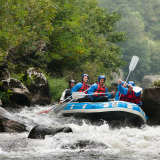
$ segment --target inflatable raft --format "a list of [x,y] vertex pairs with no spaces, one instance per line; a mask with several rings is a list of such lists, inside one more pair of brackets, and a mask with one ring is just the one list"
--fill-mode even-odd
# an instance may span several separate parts
[[126,126],[131,125],[136,126],[140,126],[144,124],[146,124],[147,118],[143,110],[137,105],[133,103],[130,103],[122,101],[111,101],[109,102],[80,102],[82,103],[76,102],[67,104],[66,108],[65,108],[60,112],[64,114],[63,115],[67,116],[71,116],[73,115],[77,117],[86,118],[94,120],[104,120],[108,122],[106,123],[113,124],[110,122],[117,121],[121,124],[126,124]]

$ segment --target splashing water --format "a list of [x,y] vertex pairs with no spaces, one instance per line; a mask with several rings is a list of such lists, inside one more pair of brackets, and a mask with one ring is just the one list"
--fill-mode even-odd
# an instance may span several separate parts
[[[59,133],[54,136],[48,136],[43,140],[31,139],[27,139],[29,132],[21,133],[0,133],[0,159],[14,159],[19,160],[32,159],[36,160],[43,159],[49,160],[52,159],[56,160],[60,159],[65,160],[85,159],[89,160],[93,159],[98,160],[108,159],[125,160],[138,160],[136,159],[143,160],[160,159],[160,126],[144,126],[140,129],[136,128],[131,128],[127,127],[119,129],[110,129],[107,123],[100,126],[93,125],[84,123],[88,120],[75,119],[74,117],[63,117],[61,114],[55,115],[52,111],[46,114],[46,113],[39,115],[37,113],[45,109],[49,109],[54,106],[50,106],[44,107],[37,106],[30,108],[25,108],[19,113],[13,113],[16,115],[28,125],[28,130],[30,130],[37,124],[42,124],[52,126],[59,128],[63,127],[67,125],[71,127],[74,133]],[[80,140],[87,140],[105,144],[110,148],[104,149],[101,147],[90,149],[62,149],[62,145],[67,144],[73,144]]]

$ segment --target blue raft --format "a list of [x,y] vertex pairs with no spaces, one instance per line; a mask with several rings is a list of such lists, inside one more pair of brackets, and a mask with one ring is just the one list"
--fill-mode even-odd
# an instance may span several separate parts
[[80,102],[82,103],[76,102],[67,104],[66,108],[65,108],[60,112],[64,114],[63,115],[67,116],[71,116],[73,115],[77,117],[86,118],[94,120],[99,120],[99,119],[107,121],[110,125],[114,120],[121,122],[118,124],[126,123],[126,126],[131,125],[136,126],[140,126],[144,124],[146,124],[147,118],[143,110],[137,105],[133,103],[130,103],[122,101],[111,101],[109,102]]

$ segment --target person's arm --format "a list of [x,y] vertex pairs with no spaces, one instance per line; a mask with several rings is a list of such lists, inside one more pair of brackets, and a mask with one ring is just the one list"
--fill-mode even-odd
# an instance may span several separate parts
[[106,96],[108,96],[108,99],[112,98],[112,94],[110,94],[112,93],[108,94],[108,90],[106,86],[106,94],[107,92]]
[[115,99],[117,102],[119,99],[119,90],[116,94]]
[[137,93],[135,91],[135,96],[140,97],[141,93],[141,91]]
[[117,86],[119,92],[122,94],[127,95],[128,91],[128,88],[121,87],[123,86],[120,84],[118,84],[118,88]]
[[80,83],[78,83],[72,88],[71,92],[71,96],[73,92],[77,92],[82,86],[84,84]]
[[62,93],[62,95],[60,99],[60,103],[64,103],[63,102],[65,99],[65,93],[67,89]]
[[[98,86],[99,85],[96,84],[92,85],[92,87],[88,90],[87,94],[93,94],[94,93]],[[92,97],[94,95],[89,95],[89,97]]]

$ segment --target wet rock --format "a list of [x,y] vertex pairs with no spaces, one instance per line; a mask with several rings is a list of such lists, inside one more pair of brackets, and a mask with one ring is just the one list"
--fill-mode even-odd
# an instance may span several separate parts
[[7,90],[10,90],[12,95],[10,97],[9,101],[3,100],[2,98],[2,106],[5,107],[19,107],[19,105],[22,106],[30,106],[31,102],[31,96],[28,90],[23,84],[23,83],[16,79],[12,78],[6,80],[2,80],[2,84],[0,86],[0,90],[4,92],[7,92]]
[[91,141],[87,140],[80,140],[72,144],[70,144],[70,143],[62,145],[61,148],[64,149],[97,149],[95,148],[101,149],[105,149],[110,148],[108,146],[102,143],[98,142]]
[[0,107],[0,132],[7,132],[11,133],[16,132],[22,132],[26,131],[26,127],[24,123],[20,121],[17,117],[8,112],[4,109]]
[[57,129],[43,125],[38,125],[34,127],[30,132],[28,138],[35,139],[45,139],[45,135],[54,135],[60,132],[68,133],[73,131],[72,130],[70,127],[66,127]]
[[32,104],[37,104],[41,105],[50,104],[51,102],[51,98],[49,88],[48,82],[44,74],[40,71],[33,68],[29,68],[31,69],[28,69],[26,75],[24,76],[24,80],[27,84],[28,78],[31,81],[29,85],[26,85],[31,95],[32,99],[31,104],[34,105]]
[[154,81],[159,81],[160,79],[160,75],[147,75],[143,77],[142,82],[140,86],[144,89],[151,86],[152,84],[153,86]]
[[142,100],[142,105],[143,103],[142,107],[141,107],[146,114],[148,118],[148,121],[152,124],[160,124],[160,87],[154,86],[152,87],[150,87],[144,90],[144,91],[141,98]]

